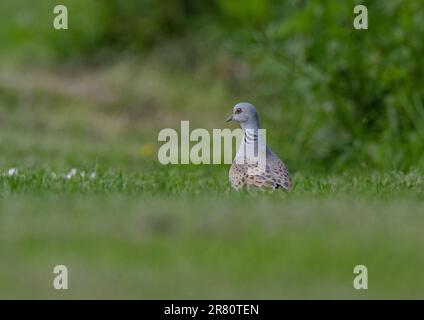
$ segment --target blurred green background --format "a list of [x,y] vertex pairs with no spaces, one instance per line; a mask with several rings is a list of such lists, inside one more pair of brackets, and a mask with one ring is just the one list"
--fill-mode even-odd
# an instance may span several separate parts
[[[247,100],[257,105],[264,124],[273,133],[268,137],[294,170],[342,170],[347,166],[392,169],[404,169],[423,165],[423,63],[424,11],[421,1],[294,1],[249,0],[245,1],[105,1],[62,1],[69,9],[69,30],[57,31],[52,26],[54,1],[5,1],[0,6],[1,23],[0,34],[2,63],[21,70],[62,69],[63,87],[75,87],[75,95],[83,92],[113,100],[121,113],[136,109],[141,118],[138,123],[149,122],[161,110],[165,113],[176,113],[180,119],[189,119],[202,125],[221,126],[216,120],[228,113],[235,102]],[[370,28],[364,32],[353,29],[353,6],[362,2],[368,6]],[[162,115],[155,119],[157,129],[168,124]],[[109,80],[116,82],[97,89],[97,80]],[[80,83],[85,79],[94,88],[88,88]],[[41,90],[54,88],[39,83]],[[107,79],[105,73],[116,72]],[[96,74],[102,79],[92,80]],[[3,83],[9,79],[5,73]],[[54,78],[49,80],[59,86]]]
[[[424,2],[412,0],[335,1],[293,0],[196,1],[192,0],[61,0],[1,0],[0,11],[0,298],[41,298],[312,298],[423,297],[424,283],[421,232],[424,223],[422,216],[424,153]],[[295,180],[292,193],[234,193],[227,183],[228,166],[163,166],[157,163],[157,133],[164,128],[179,128],[181,120],[190,120],[191,128],[227,128],[223,121],[238,101],[248,101],[256,105],[271,148],[285,161]],[[66,294],[51,289],[54,264],[68,264],[73,282]],[[357,263],[370,266],[370,290],[362,293],[352,289],[353,268]],[[68,7],[69,30],[53,29],[53,7],[59,3]],[[353,7],[365,3],[369,17],[369,30],[353,29]]]

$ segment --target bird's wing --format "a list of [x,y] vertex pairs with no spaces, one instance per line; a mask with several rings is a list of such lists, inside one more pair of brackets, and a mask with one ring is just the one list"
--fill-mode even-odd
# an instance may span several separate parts
[[284,189],[289,190],[291,186],[291,180],[287,169],[282,161],[277,156],[267,157],[267,164],[265,170],[261,169],[258,165],[257,161],[247,161],[247,163],[238,164],[234,160],[229,172],[229,179],[231,184],[234,189],[239,190],[246,185],[249,187],[253,186],[260,188],[271,188],[275,189],[280,187]]
[[247,164],[247,168],[246,183],[248,187],[252,186],[260,188],[277,188],[277,184],[271,173],[270,169],[268,165],[264,168],[259,167],[257,162],[251,162]]
[[291,186],[291,179],[290,177],[287,169],[283,162],[276,156],[268,158],[267,161],[267,168],[278,186],[276,187],[280,187],[284,189],[289,190]]
[[238,164],[234,161],[229,171],[229,179],[231,184],[234,189],[239,190],[245,185],[247,176],[247,165],[245,164]]

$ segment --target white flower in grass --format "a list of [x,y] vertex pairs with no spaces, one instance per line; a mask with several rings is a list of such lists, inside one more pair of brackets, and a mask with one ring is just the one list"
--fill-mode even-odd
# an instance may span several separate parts
[[90,178],[94,179],[96,177],[96,173],[94,172],[93,171],[90,175]]
[[18,171],[16,168],[10,168],[8,171],[8,176],[10,177],[16,175],[17,175]]
[[70,179],[76,175],[77,171],[78,170],[74,168],[72,169],[71,170],[66,176],[66,179]]
[[83,179],[85,176],[85,172],[84,171],[80,173],[80,175]]

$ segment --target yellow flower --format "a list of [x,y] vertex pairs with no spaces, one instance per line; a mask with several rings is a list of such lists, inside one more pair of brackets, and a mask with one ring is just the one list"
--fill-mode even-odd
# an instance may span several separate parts
[[149,143],[145,144],[141,147],[140,152],[142,157],[148,157],[152,156],[154,149],[153,145]]

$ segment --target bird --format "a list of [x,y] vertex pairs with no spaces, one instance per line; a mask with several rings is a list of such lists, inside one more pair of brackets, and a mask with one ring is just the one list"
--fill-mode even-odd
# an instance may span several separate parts
[[[233,121],[238,122],[243,132],[243,137],[239,148],[229,171],[229,180],[231,185],[235,190],[239,191],[245,187],[249,189],[252,187],[263,189],[269,188],[274,189],[290,190],[292,183],[289,173],[285,165],[275,153],[268,147],[261,134],[261,130],[259,126],[259,117],[257,112],[255,106],[247,102],[239,102],[233,108],[233,112],[226,120],[226,122]],[[260,149],[265,156],[261,164]]]

